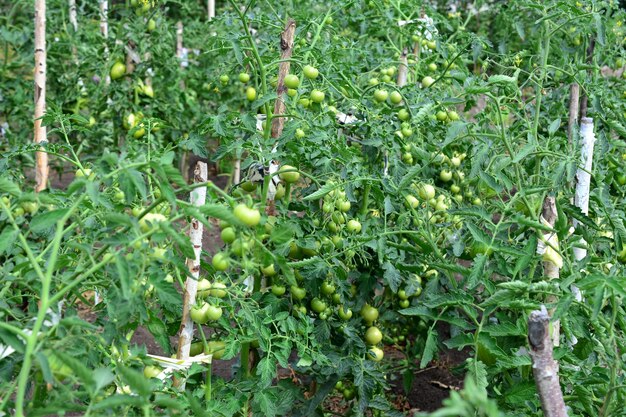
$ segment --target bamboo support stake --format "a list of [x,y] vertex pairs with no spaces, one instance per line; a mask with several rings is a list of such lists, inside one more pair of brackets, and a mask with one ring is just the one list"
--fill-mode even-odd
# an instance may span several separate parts
[[[289,74],[290,66],[290,61],[292,54],[295,34],[296,24],[295,20],[289,19],[281,36],[280,42],[281,50],[281,62],[279,66],[279,70],[277,82],[277,98],[275,104],[273,114],[276,116],[272,119],[271,132],[271,138],[278,139],[282,133],[285,123],[286,106],[283,97],[287,92],[287,88],[284,83],[285,76]],[[266,212],[270,215],[275,215],[275,206],[274,201],[275,189],[273,193],[268,193],[268,202]],[[269,173],[272,174],[278,169],[279,161],[270,161]]]
[[542,309],[531,312],[528,322],[528,336],[533,373],[543,412],[545,417],[567,417],[567,412],[562,393],[558,376],[558,364],[553,358],[553,347],[549,329],[549,322],[550,318],[544,305]]
[[[587,62],[590,66],[593,62],[593,55],[595,47],[595,39],[591,37],[589,45],[586,52]],[[581,120],[587,116],[588,102],[588,98],[586,94],[583,94],[582,96],[580,108],[580,118]],[[591,75],[592,71],[590,68],[587,72]]]
[[[194,324],[190,315],[190,310],[196,301],[197,285],[200,274],[200,260],[202,248],[203,224],[196,219],[192,219],[189,234],[192,245],[194,250],[195,258],[186,260],[186,264],[189,270],[190,276],[186,278],[183,300],[183,308],[177,352],[177,359],[188,359],[190,351],[191,342],[193,338]],[[206,201],[207,187],[194,188],[190,195],[190,203],[194,206],[199,207],[204,205]],[[204,162],[197,162],[194,172],[194,183],[203,183],[207,181],[208,175],[208,165]],[[175,385],[184,389],[184,380],[175,380]]]
[[[35,45],[34,57],[35,61],[34,84],[34,142],[37,144],[47,141],[46,132],[46,127],[42,125],[41,117],[44,115],[46,104],[46,41],[45,37],[46,31],[46,0],[35,0],[35,17],[34,21],[35,31]],[[48,163],[48,155],[45,151],[39,150],[36,153],[35,191],[39,192],[47,188],[49,170]]]

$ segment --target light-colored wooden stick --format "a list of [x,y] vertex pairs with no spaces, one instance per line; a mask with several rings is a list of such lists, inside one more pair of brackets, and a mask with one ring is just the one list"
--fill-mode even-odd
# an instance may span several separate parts
[[73,27],[75,33],[78,29],[77,15],[76,8],[76,0],[69,0],[69,18],[70,22]]
[[[47,141],[46,127],[42,125],[41,117],[44,115],[46,106],[46,79],[47,75],[46,62],[46,0],[35,0],[35,19],[34,23],[35,29],[35,47],[34,56],[35,62],[34,85],[34,142],[38,144]],[[49,170],[48,163],[48,155],[45,151],[38,150],[36,153],[35,191],[39,192],[47,188]]]
[[[203,224],[196,219],[192,219],[189,232],[190,239],[194,249],[195,259],[186,259],[186,264],[188,268],[190,276],[186,278],[183,300],[183,308],[177,352],[177,359],[188,359],[194,330],[194,324],[190,315],[190,310],[196,301],[197,289],[197,285],[200,274],[200,259],[202,248]],[[207,187],[194,188],[190,196],[190,203],[197,207],[203,206],[206,201]],[[206,163],[202,162],[197,162],[194,172],[194,183],[201,183],[206,182],[208,177],[208,167]],[[176,380],[175,385],[184,389],[184,380]]]
[[215,16],[215,0],[208,0],[207,5],[208,17],[209,21],[213,19]]
[[[296,24],[295,20],[289,19],[285,28],[285,29],[281,35],[280,46],[281,44],[281,62],[279,66],[279,70],[277,82],[277,93],[278,97],[275,102],[274,111],[274,115],[284,115],[286,107],[282,97],[287,93],[287,88],[284,83],[285,76],[289,74],[290,66],[290,60],[292,55]],[[284,128],[285,122],[285,117],[274,117],[272,120],[272,130],[271,132],[272,138],[279,138]]]
[[[289,19],[282,34],[280,39],[281,53],[281,62],[279,65],[279,70],[277,82],[277,97],[274,108],[274,115],[281,115],[272,119],[271,134],[272,138],[278,139],[282,133],[285,123],[285,118],[286,106],[283,100],[283,96],[287,93],[287,88],[284,83],[285,76],[289,74],[290,66],[290,61],[292,54],[295,34],[296,24],[295,20]],[[274,200],[275,192],[275,188],[272,192],[268,192],[267,199],[266,211],[268,215],[275,215],[275,204]],[[272,174],[278,170],[279,162],[274,160],[269,162],[269,173]],[[275,143],[274,149],[277,147]]]
[[408,52],[407,48],[405,48],[400,58],[400,63],[398,67],[397,84],[398,87],[403,87],[407,84],[408,68],[408,57],[407,59]]
[[575,82],[570,85],[569,109],[568,132],[568,139],[570,144],[573,144],[574,138],[574,132],[578,125],[578,120],[580,100],[580,86]]
[[[593,156],[595,140],[593,118],[584,118],[581,120],[580,137],[581,160],[576,175],[576,189],[574,201],[575,205],[580,208],[583,214],[587,215],[589,210],[589,197],[591,178],[591,174],[593,162]],[[574,247],[574,256],[577,261],[581,260],[586,256],[587,252],[586,248]],[[578,227],[579,221],[573,218],[573,227]],[[581,243],[585,244],[584,240]]]
[[549,322],[550,318],[544,305],[542,309],[531,312],[528,322],[528,339],[530,347],[530,353],[533,363],[532,368],[535,381],[539,395],[543,412],[545,417],[567,417],[567,412],[562,393],[558,376],[558,364],[553,358],[553,347],[549,329]]
[[[109,51],[107,42],[108,36],[108,0],[99,0],[100,10],[100,32],[104,39],[104,57],[106,62],[108,63],[109,57]],[[108,71],[105,78],[105,84],[109,85],[111,81]]]
[[[559,279],[560,275],[560,269],[562,265],[562,260],[558,252],[559,248],[558,239],[555,232],[544,232],[544,239],[545,243],[544,252],[553,251],[553,256],[544,256],[543,267],[545,277],[549,280]],[[554,228],[558,217],[556,205],[556,200],[554,196],[547,196],[544,201],[542,209],[541,222],[550,228]],[[557,320],[553,322],[552,331],[552,342],[555,346],[559,346],[560,342],[560,322]],[[546,301],[551,302],[556,301],[555,296],[550,296]]]

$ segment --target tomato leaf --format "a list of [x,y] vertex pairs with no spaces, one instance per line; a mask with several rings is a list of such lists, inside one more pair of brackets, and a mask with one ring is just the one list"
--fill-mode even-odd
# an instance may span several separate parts
[[3,177],[0,177],[0,193],[6,193],[10,194],[14,196],[19,196],[21,193],[19,186],[7,178]]
[[152,391],[152,386],[151,382],[147,379],[140,373],[130,368],[125,367],[121,365],[117,365],[117,369],[125,383],[128,384],[132,391],[138,394],[142,397],[146,397],[150,395]]
[[30,225],[31,230],[35,233],[39,233],[51,228],[62,218],[68,213],[69,209],[59,209],[51,211],[45,212],[38,214],[31,220]]
[[385,271],[383,276],[386,282],[389,286],[392,292],[396,293],[398,290],[402,282],[402,277],[398,269],[388,261],[383,264],[382,269]]
[[437,351],[437,340],[438,334],[435,329],[429,329],[424,349],[420,363],[420,369],[424,368],[431,362],[434,357],[434,355]]
[[14,229],[10,226],[6,226],[0,234],[0,256],[11,247],[12,247],[14,242],[18,235],[19,231]]
[[182,255],[188,259],[195,259],[195,253],[189,237],[184,234],[180,233],[175,230],[168,224],[162,221],[159,225],[162,230],[166,232],[167,236],[168,234],[176,244]]
[[257,366],[257,371],[260,375],[260,388],[265,388],[269,386],[277,373],[276,365],[276,361],[269,355],[260,360],[259,364]]

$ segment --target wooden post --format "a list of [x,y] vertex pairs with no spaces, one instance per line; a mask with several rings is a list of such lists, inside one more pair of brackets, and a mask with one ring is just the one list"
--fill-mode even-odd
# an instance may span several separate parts
[[[35,16],[34,23],[35,31],[34,54],[35,62],[34,85],[34,142],[37,144],[47,141],[46,132],[46,127],[42,125],[42,121],[40,118],[45,114],[46,100],[46,37],[46,0],[35,0]],[[48,165],[48,156],[45,151],[39,150],[36,153],[35,191],[39,192],[47,188],[49,168]]]
[[408,51],[405,47],[400,58],[400,63],[398,67],[397,84],[398,87],[403,87],[407,84],[408,68],[408,57],[407,59]]
[[[100,32],[104,39],[104,57],[107,64],[109,60],[109,51],[107,42],[108,36],[108,0],[99,0],[100,8]],[[109,85],[111,81],[108,70],[105,79],[105,84]]]
[[[543,256],[543,267],[545,277],[549,280],[559,279],[560,275],[560,269],[562,266],[562,260],[561,256],[558,252],[559,248],[558,238],[555,232],[545,232],[543,235],[543,242],[540,242],[538,250]],[[541,217],[541,223],[551,228],[554,228],[558,215],[556,205],[556,201],[554,196],[547,196],[544,200]],[[552,331],[552,339],[554,346],[559,346],[560,342],[560,324],[558,320],[553,322]],[[554,295],[547,298],[548,303],[555,301]]]
[[70,22],[73,27],[75,33],[78,29],[77,17],[76,6],[76,0],[69,0],[69,18]]
[[[190,275],[186,280],[183,299],[183,308],[177,352],[177,359],[189,359],[191,341],[193,340],[194,324],[190,315],[190,311],[196,300],[198,279],[200,275],[200,259],[202,247],[203,224],[196,219],[192,219],[189,234],[191,242],[193,246],[195,257],[194,259],[187,259],[186,262]],[[192,205],[199,207],[205,205],[207,189],[206,186],[193,189],[190,195],[190,201]],[[197,162],[194,172],[194,183],[203,183],[207,181],[208,175],[208,167],[206,163],[202,162]],[[184,380],[176,380],[175,385],[184,389]]]
[[[576,189],[574,201],[575,205],[580,208],[583,214],[587,215],[589,210],[589,196],[593,158],[593,154],[595,141],[593,119],[584,117],[581,121],[580,137],[581,161],[576,174]],[[576,260],[579,261],[586,257],[587,249],[580,247],[574,247],[574,255]],[[578,227],[579,222],[574,218],[573,227]],[[585,239],[581,239],[581,244],[586,244]]]
[[213,19],[215,16],[215,0],[209,0],[207,1],[207,5],[208,17],[209,21]]
[[575,81],[570,87],[569,109],[568,132],[568,139],[571,146],[574,142],[574,129],[578,127],[579,104],[580,91],[580,87]]
[[558,364],[553,358],[553,347],[549,332],[549,316],[544,305],[541,310],[531,312],[528,322],[528,339],[530,347],[530,353],[533,364],[532,366],[533,374],[539,395],[543,412],[545,417],[567,417],[567,413],[558,377]]
[[[286,106],[283,100],[283,96],[287,93],[287,88],[284,83],[285,76],[289,74],[290,66],[290,61],[292,54],[295,34],[296,24],[295,20],[289,19],[281,36],[280,42],[281,50],[281,62],[279,66],[279,70],[277,82],[277,97],[274,108],[274,115],[280,115],[272,119],[271,134],[272,138],[278,139],[282,133],[285,123],[285,118]],[[275,188],[272,192],[268,192],[268,202],[266,212],[270,215],[275,215],[275,206],[274,202]],[[277,171],[279,165],[278,161],[270,161],[269,168],[270,175]]]

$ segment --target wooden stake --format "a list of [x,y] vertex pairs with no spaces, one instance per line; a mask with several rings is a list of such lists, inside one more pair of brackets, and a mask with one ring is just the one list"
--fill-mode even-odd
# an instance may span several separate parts
[[215,16],[215,0],[208,0],[207,5],[208,17],[209,21],[213,19]]
[[570,85],[569,111],[568,130],[568,138],[570,145],[574,143],[574,132],[578,125],[579,104],[580,86],[575,82]]
[[533,374],[539,395],[543,412],[545,417],[567,417],[567,413],[558,377],[558,364],[553,358],[553,347],[549,329],[549,322],[550,318],[544,305],[541,310],[531,312],[528,322],[528,337],[530,348],[530,353],[533,364]]
[[[589,197],[594,146],[595,142],[593,119],[584,117],[581,121],[580,137],[581,161],[576,174],[576,189],[574,201],[575,205],[580,208],[583,214],[587,215],[589,210]],[[576,260],[579,261],[586,257],[588,251],[584,248],[578,247],[574,247],[574,255]],[[574,218],[573,227],[578,227],[579,222]],[[586,244],[583,238],[580,243]]]
[[[107,43],[108,35],[108,0],[99,0],[100,4],[100,32],[104,39],[104,57],[107,64],[109,60],[109,51]],[[105,78],[105,84],[109,85],[111,81],[108,71]]]
[[77,32],[78,28],[77,16],[76,7],[76,0],[69,0],[69,19],[72,26],[73,26],[74,32]]
[[[183,308],[177,352],[177,359],[188,359],[194,330],[194,324],[190,315],[190,310],[196,301],[197,289],[197,285],[200,274],[200,259],[202,248],[203,224],[196,219],[192,219],[189,234],[191,242],[193,246],[195,257],[194,259],[187,259],[186,262],[190,275],[186,280],[183,299]],[[190,195],[190,200],[191,204],[197,207],[203,206],[206,201],[207,187],[203,187],[195,188]],[[206,163],[202,162],[197,162],[194,172],[194,183],[203,183],[207,181],[208,175],[208,167]],[[175,385],[184,389],[184,380],[175,380]]]
[[[588,102],[588,98],[586,94],[583,93],[580,108],[580,118],[581,120],[587,116]],[[587,62],[590,66],[593,61],[593,55],[595,47],[595,38],[591,38],[589,45],[586,52],[587,58]],[[591,69],[587,71],[589,74],[593,73]]]
[[407,48],[405,48],[400,58],[400,63],[398,67],[397,84],[398,87],[403,87],[407,84],[408,68],[408,61],[407,56],[408,52]]
[[272,129],[271,134],[273,138],[278,139],[282,133],[286,119],[282,115],[285,115],[286,107],[283,99],[283,95],[287,93],[287,89],[284,84],[284,80],[290,69],[290,60],[292,55],[295,32],[296,27],[296,23],[293,19],[289,19],[284,31],[281,35],[281,62],[279,66],[279,70],[277,84],[277,93],[278,97],[276,100],[274,110],[274,115],[281,115],[282,117],[274,117],[272,120]]
[[[271,137],[275,139],[279,138],[284,128],[286,107],[282,96],[287,93],[287,88],[284,83],[285,76],[289,74],[290,66],[290,61],[292,54],[295,34],[296,24],[295,20],[289,19],[281,36],[280,44],[281,46],[281,62],[279,66],[279,70],[277,84],[277,97],[274,108],[274,115],[280,115],[272,119],[271,133]],[[267,215],[275,215],[274,193],[268,193],[268,199],[266,209]],[[269,166],[269,173],[272,174],[278,169],[279,161],[270,161]]]
[[[554,228],[558,215],[555,197],[551,196],[547,196],[544,200],[541,217],[542,223],[551,228]],[[544,274],[548,280],[559,279],[561,265],[560,265],[552,259],[545,259],[543,263]],[[544,232],[545,251],[558,251],[559,247],[558,240],[555,232]],[[552,339],[554,346],[559,346],[560,342],[560,324],[558,320],[553,322],[552,331]],[[553,302],[556,300],[554,296],[550,296],[547,300],[549,302]],[[555,257],[560,257],[560,254],[555,253]]]
[[[44,115],[46,106],[46,41],[45,37],[46,31],[46,0],[35,0],[35,19],[34,23],[35,29],[35,50],[34,54],[35,62],[34,85],[34,142],[37,144],[47,141],[46,131],[46,127],[42,125],[41,117]],[[48,180],[49,169],[48,164],[48,156],[46,152],[39,150],[36,153],[35,191],[39,192],[46,189]]]

